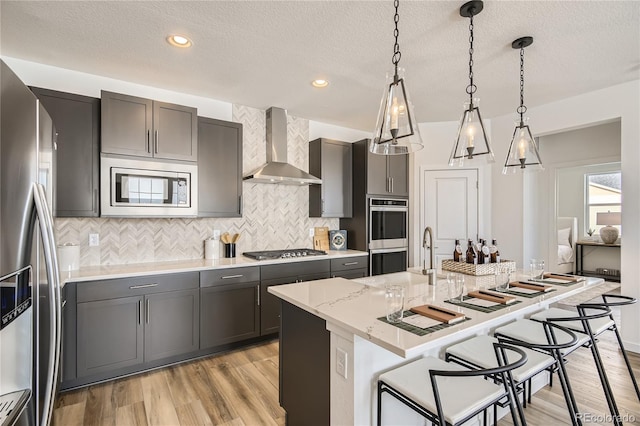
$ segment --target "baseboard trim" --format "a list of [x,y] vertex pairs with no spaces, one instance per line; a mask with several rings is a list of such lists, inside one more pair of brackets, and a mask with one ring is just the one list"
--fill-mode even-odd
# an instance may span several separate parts
[[623,339],[623,343],[626,351],[632,352],[640,355],[640,344],[627,341]]

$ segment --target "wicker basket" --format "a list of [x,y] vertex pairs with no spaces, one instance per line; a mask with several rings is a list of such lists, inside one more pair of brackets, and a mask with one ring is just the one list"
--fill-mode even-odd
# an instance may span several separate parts
[[442,260],[442,270],[457,272],[469,275],[479,276],[495,274],[496,267],[507,267],[511,270],[516,270],[516,261],[503,260],[499,263],[480,264],[478,265],[455,261],[450,259]]

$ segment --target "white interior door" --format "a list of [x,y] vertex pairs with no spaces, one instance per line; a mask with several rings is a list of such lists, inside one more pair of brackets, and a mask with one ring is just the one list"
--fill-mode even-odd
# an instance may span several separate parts
[[[477,240],[478,226],[478,174],[477,169],[451,169],[449,170],[428,170],[424,172],[423,189],[424,187],[421,227],[423,231],[428,226],[432,227],[435,251],[435,259],[438,270],[441,270],[441,260],[452,258],[456,239],[459,239],[464,255],[468,239]],[[427,267],[430,254],[428,250],[425,251],[421,244],[421,259],[427,259]]]

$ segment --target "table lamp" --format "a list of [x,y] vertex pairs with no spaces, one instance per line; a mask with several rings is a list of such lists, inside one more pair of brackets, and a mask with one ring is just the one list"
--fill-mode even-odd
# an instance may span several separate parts
[[614,244],[618,237],[619,233],[618,229],[611,225],[621,225],[621,212],[597,212],[597,225],[607,225],[600,229],[600,237],[603,243],[608,244]]

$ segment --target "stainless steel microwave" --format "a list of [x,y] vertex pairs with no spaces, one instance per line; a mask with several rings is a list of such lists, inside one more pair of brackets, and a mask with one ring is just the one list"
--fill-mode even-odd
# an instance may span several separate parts
[[141,160],[125,157],[101,155],[101,216],[130,217],[197,217],[197,165],[165,161]]

